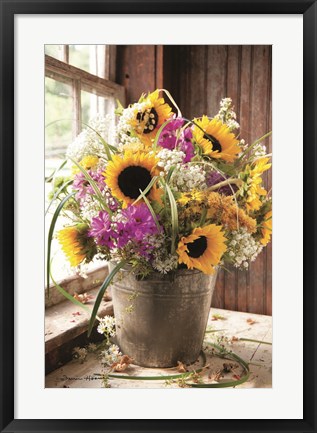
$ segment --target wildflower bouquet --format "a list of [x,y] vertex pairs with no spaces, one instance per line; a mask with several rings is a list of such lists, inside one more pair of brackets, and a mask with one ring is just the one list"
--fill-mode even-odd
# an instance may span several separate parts
[[[57,238],[71,266],[77,267],[89,262],[94,258],[115,262],[116,266],[101,287],[103,293],[117,271],[128,264],[141,279],[155,272],[164,274],[174,272],[181,268],[196,269],[206,274],[214,274],[216,267],[225,267],[230,264],[241,269],[246,269],[270,240],[272,211],[270,198],[262,183],[262,174],[271,167],[270,158],[261,142],[269,135],[268,133],[249,146],[238,135],[239,127],[230,98],[222,99],[218,113],[212,118],[206,115],[190,120],[183,117],[172,97],[167,91],[156,91],[140,97],[139,101],[125,108],[119,104],[115,112],[116,124],[112,120],[114,116],[97,119],[83,130],[67,151],[67,157],[73,166],[71,178],[64,179],[55,189],[53,200],[59,198],[60,202],[55,212],[50,232],[49,246],[53,235],[55,222],[62,209],[69,218],[69,223],[57,233]],[[94,319],[102,297],[98,296],[94,308]],[[166,102],[164,94],[169,98],[173,107]],[[49,271],[50,251],[47,258]]]

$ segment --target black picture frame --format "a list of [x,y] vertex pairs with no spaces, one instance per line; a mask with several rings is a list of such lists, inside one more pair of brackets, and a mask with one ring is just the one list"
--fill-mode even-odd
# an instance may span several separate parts
[[[142,432],[182,432],[186,431],[201,432],[316,432],[316,319],[317,315],[316,302],[316,272],[314,268],[315,263],[316,233],[315,225],[317,200],[316,195],[317,149],[316,144],[317,126],[317,2],[310,0],[214,0],[179,1],[173,0],[129,0],[55,1],[0,0],[1,63],[0,90],[1,111],[0,122],[1,145],[0,150],[0,210],[0,260],[1,268],[0,315],[1,327],[0,428],[1,432]],[[304,418],[300,420],[279,419],[275,420],[228,420],[224,419],[212,420],[141,420],[75,420],[14,419],[14,299],[14,169],[14,15],[19,14],[108,14],[106,13],[128,14],[302,14],[304,25],[304,111],[303,115],[304,137],[304,258],[304,379]],[[286,354],[288,362],[292,362],[292,353]]]

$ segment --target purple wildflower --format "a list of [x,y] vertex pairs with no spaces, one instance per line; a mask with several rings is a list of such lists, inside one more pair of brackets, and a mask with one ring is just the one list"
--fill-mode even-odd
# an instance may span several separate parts
[[184,118],[176,118],[166,124],[161,133],[158,143],[161,147],[171,150],[175,149],[177,147],[185,153],[184,163],[191,161],[194,155],[194,147],[192,141],[192,131],[189,127],[181,131],[179,136],[179,130],[184,124]]
[[175,118],[166,124],[161,133],[158,141],[158,145],[162,147],[167,149],[172,150],[176,147],[177,133],[179,128],[183,127],[184,122],[182,118]]
[[[206,183],[208,187],[210,187],[219,183],[222,182],[227,179],[227,176],[222,175],[215,171],[211,171],[213,172],[208,173],[206,177]],[[226,185],[218,189],[217,192],[218,192],[227,196],[230,196],[234,194],[238,189],[237,185],[231,184],[233,185]]]
[[[84,201],[87,195],[91,195],[94,194],[94,191],[90,184],[86,179],[83,173],[81,172],[76,175],[73,184],[73,189],[77,190],[76,197],[80,202]],[[90,176],[96,183],[98,187],[101,192],[105,189],[106,184],[105,183],[105,179],[102,173],[100,169],[96,171],[90,170],[87,171]]]
[[103,246],[107,246],[108,248],[112,248],[115,246],[114,241],[117,239],[118,235],[113,229],[109,215],[106,211],[100,211],[98,217],[92,218],[91,227],[88,233],[90,236],[95,238],[97,244]]
[[130,234],[131,239],[138,241],[142,241],[145,236],[158,234],[158,229],[156,225],[152,215],[145,203],[141,203],[140,205],[136,206],[131,205],[122,211],[122,215],[125,220],[126,218],[125,227],[125,231]]
[[192,131],[190,128],[186,128],[182,133],[178,143],[180,146],[181,152],[182,150],[185,154],[184,163],[190,162],[194,155],[194,146],[192,142]]

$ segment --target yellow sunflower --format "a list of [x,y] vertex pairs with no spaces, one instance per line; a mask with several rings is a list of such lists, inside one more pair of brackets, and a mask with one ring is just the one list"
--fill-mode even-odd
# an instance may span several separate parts
[[139,102],[142,103],[142,110],[136,110],[136,114],[134,118],[131,122],[131,124],[143,143],[151,145],[155,137],[158,130],[163,123],[173,115],[171,107],[165,102],[164,98],[159,97],[159,90],[155,90],[154,92],[148,94],[145,98],[142,96]]
[[204,116],[200,119],[194,119],[194,121],[198,126],[193,127],[193,136],[197,144],[202,150],[202,154],[218,159],[222,159],[228,162],[233,162],[237,157],[240,151],[239,142],[229,128],[219,120],[215,118],[211,120],[206,116]]
[[185,263],[188,269],[192,269],[194,268],[199,270],[206,274],[213,274],[215,271],[214,267],[219,263],[223,254],[227,248],[225,244],[226,239],[222,231],[222,226],[218,226],[214,224],[211,224],[204,227],[195,228],[191,234],[186,237],[182,237],[178,245],[177,253],[179,256],[179,263]]
[[263,237],[262,238],[260,241],[262,245],[266,246],[270,241],[271,236],[272,232],[272,211],[268,211],[264,216],[264,219],[262,223],[262,225],[261,232]]
[[86,238],[88,227],[86,224],[77,224],[79,225],[67,227],[60,230],[57,234],[57,238],[62,247],[63,251],[70,263],[72,267],[78,266],[86,257],[86,250],[87,236]]
[[[112,195],[123,202],[124,207],[133,202],[140,196],[140,190],[144,191],[154,176],[158,175],[159,171],[156,166],[158,161],[154,155],[148,153],[140,152],[134,153],[130,151],[126,151],[123,155],[114,155],[108,164],[105,173],[104,172],[106,185],[111,189]],[[154,184],[147,194],[147,197],[153,200],[160,200],[161,192]]]

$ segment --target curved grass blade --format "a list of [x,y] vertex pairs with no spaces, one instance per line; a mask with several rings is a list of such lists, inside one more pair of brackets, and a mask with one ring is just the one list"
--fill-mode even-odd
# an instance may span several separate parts
[[52,275],[51,271],[50,270],[50,275],[51,279],[54,284],[54,285],[62,295],[76,305],[82,308],[86,311],[90,313],[91,312],[89,308],[76,299],[71,295],[55,281]]
[[107,211],[109,215],[113,215],[110,209],[106,206],[104,198],[101,193],[96,183],[85,169],[76,161],[73,158],[69,157],[69,158],[77,167],[83,174],[85,178],[89,183],[93,189],[96,195],[96,197],[100,203],[103,208]]
[[270,342],[262,341],[254,339],[243,338],[239,338],[239,341],[253,342],[262,344],[271,345],[273,344]]
[[272,135],[272,131],[269,132],[265,134],[254,142],[239,156],[238,160],[240,161],[252,148],[271,135]]
[[167,192],[170,203],[171,211],[172,234],[171,251],[172,255],[175,251],[175,247],[176,241],[178,234],[178,214],[177,205],[173,194],[168,184],[166,183],[165,182],[165,187]]
[[46,216],[50,208],[53,203],[57,198],[59,195],[63,190],[66,187],[73,182],[73,180],[69,180],[60,187],[55,193],[46,210],[45,215]]
[[181,117],[182,115],[182,114],[178,106],[168,90],[164,89],[159,89],[166,94],[174,106],[177,110],[177,117]]
[[51,182],[51,181],[60,170],[66,165],[67,161],[66,158],[59,167],[52,172],[52,173],[49,177],[45,179],[45,182]]
[[55,211],[51,222],[48,235],[47,256],[47,286],[48,294],[49,294],[50,272],[51,250],[51,245],[54,231],[57,219],[61,211],[68,200],[75,195],[75,192],[68,194],[61,202],[60,202]]
[[140,188],[140,193],[152,216],[157,228],[160,233],[161,229],[161,228],[157,219],[157,217],[149,201],[145,195]]
[[97,131],[89,125],[83,122],[81,123],[85,125],[85,126],[89,128],[96,133],[96,134],[103,145],[105,149],[107,156],[109,160],[112,160],[112,156],[111,155],[110,150],[117,152],[119,150],[113,146],[109,145],[104,139],[98,131]]
[[98,310],[104,294],[107,288],[110,284],[111,283],[113,278],[117,273],[126,263],[127,262],[123,260],[118,264],[116,266],[110,273],[106,278],[100,288],[96,298],[95,302],[90,319],[88,329],[88,337],[89,337],[92,331],[97,314]]
[[133,205],[134,205],[138,202],[143,198],[143,195],[146,195],[150,190],[156,181],[157,180],[157,176],[154,176],[151,180],[147,186],[138,197],[132,204]]

